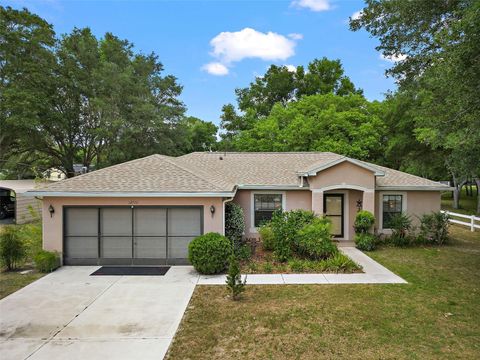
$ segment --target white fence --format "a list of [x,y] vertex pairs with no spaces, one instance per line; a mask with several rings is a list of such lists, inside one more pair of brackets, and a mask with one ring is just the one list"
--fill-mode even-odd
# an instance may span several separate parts
[[[476,224],[476,222],[480,222],[480,217],[476,217],[475,215],[466,215],[448,211],[443,211],[443,210],[440,212],[448,214],[450,217],[449,222],[470,227],[470,229],[472,232],[476,229],[480,229],[480,224]],[[453,217],[457,217],[460,218],[467,219],[470,221],[462,221],[455,219],[451,218]]]

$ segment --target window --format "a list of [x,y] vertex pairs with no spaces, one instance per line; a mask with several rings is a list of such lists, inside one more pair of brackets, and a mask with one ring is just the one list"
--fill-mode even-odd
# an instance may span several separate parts
[[402,195],[383,195],[383,212],[382,227],[388,229],[390,225],[389,224],[391,218],[396,215],[402,213]]
[[254,194],[254,226],[256,227],[260,226],[265,222],[271,220],[274,211],[282,209],[282,194]]

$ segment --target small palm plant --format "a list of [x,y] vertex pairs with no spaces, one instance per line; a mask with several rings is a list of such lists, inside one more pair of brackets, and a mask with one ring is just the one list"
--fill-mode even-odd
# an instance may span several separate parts
[[231,293],[232,297],[232,300],[238,300],[240,295],[245,289],[246,279],[242,282],[241,277],[240,266],[237,258],[233,253],[229,258],[229,265],[226,282],[227,287],[227,291]]

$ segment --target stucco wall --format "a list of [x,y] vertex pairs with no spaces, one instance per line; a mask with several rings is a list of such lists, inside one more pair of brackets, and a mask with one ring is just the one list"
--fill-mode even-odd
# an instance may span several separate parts
[[[244,211],[245,223],[245,237],[259,237],[252,223],[252,192],[260,192],[264,193],[266,191],[244,190],[238,190],[233,201],[242,207]],[[301,209],[311,210],[312,195],[310,190],[293,190],[291,191],[269,191],[272,193],[281,193],[285,195],[285,204],[286,210]]]
[[331,186],[339,186],[343,185],[358,186],[363,188],[374,189],[375,187],[375,177],[373,172],[364,168],[348,162],[344,162],[331,167],[318,173],[318,175],[313,177],[309,177],[310,189],[319,189]]
[[440,211],[441,205],[441,193],[438,191],[404,191],[406,192],[398,191],[377,191],[375,195],[376,205],[375,217],[377,221],[376,228],[381,232],[385,232],[381,228],[381,213],[382,209],[381,202],[384,194],[400,194],[404,196],[404,206],[406,213],[411,217],[413,226],[419,226],[420,223],[419,218],[422,214]]
[[[80,205],[96,205],[100,206],[105,205],[129,206],[156,205],[181,205],[204,205],[204,232],[216,232],[223,233],[223,204],[221,198],[69,198],[45,197],[43,200],[43,246],[45,250],[63,252],[63,206]],[[51,218],[48,208],[51,204],[55,210],[54,214]],[[213,216],[209,210],[211,205],[215,206],[216,210]]]

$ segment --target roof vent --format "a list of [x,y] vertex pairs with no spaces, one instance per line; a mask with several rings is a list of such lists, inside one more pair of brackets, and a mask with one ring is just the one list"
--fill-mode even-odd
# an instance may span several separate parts
[[223,157],[221,156],[220,155],[219,160],[223,160]]

